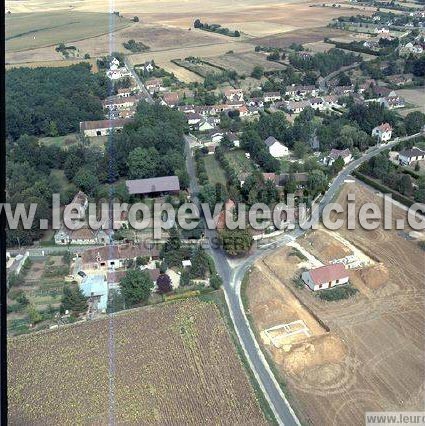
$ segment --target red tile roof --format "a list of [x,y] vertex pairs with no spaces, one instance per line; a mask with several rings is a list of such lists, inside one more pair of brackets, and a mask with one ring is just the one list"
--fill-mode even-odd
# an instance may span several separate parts
[[328,265],[313,269],[309,271],[311,277],[313,281],[317,285],[344,278],[348,276],[347,272],[343,264],[334,264],[332,265]]

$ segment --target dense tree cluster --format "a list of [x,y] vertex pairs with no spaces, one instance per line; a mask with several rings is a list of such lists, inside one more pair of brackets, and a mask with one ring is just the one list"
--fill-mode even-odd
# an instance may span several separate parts
[[219,24],[212,24],[202,23],[199,18],[194,21],[194,28],[196,28],[207,31],[219,33],[225,35],[232,37],[240,37],[240,32],[237,30],[232,31],[227,28],[223,27]]
[[356,62],[360,62],[362,60],[359,56],[352,53],[347,53],[340,49],[331,49],[324,53],[317,53],[309,57],[302,57],[295,53],[289,55],[289,62],[296,68],[305,71],[318,70],[321,76],[325,76],[341,68],[342,67],[350,65]]
[[136,269],[132,269],[127,271],[126,275],[124,277],[120,282],[121,293],[124,299],[127,308],[140,304],[146,301],[149,297],[154,286],[152,279],[148,271],[144,270],[143,271]]
[[179,176],[181,187],[185,188],[188,184],[188,178],[184,158],[184,144],[183,135],[187,125],[183,114],[177,111],[161,105],[150,105],[146,103],[140,103],[135,118],[135,122],[125,127],[122,132],[116,135],[113,139],[108,141],[106,151],[114,160],[113,166],[117,176],[128,176],[132,178],[145,178],[149,177],[175,175]]
[[[381,181],[383,184],[407,197],[414,197],[415,201],[424,202],[425,198],[425,179],[421,176],[416,182],[408,173],[404,173],[402,168],[388,160],[388,153],[382,153],[377,156],[372,158],[361,166],[359,170],[362,173],[370,176]],[[413,183],[417,184],[417,190],[414,191]]]
[[101,101],[108,93],[108,85],[106,76],[99,74],[93,74],[90,70],[90,65],[85,62],[67,67],[49,68],[15,68],[6,72],[6,121],[7,135],[14,140],[23,134],[57,136],[78,131],[80,121],[101,119],[103,115]]

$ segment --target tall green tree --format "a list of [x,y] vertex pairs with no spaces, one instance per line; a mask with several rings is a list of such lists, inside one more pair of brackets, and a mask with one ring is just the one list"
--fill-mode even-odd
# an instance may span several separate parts
[[70,311],[73,316],[79,316],[77,315],[86,311],[88,307],[87,297],[85,297],[81,290],[78,286],[73,287],[65,287],[63,293],[60,309],[63,314],[66,310]]
[[121,293],[125,301],[126,307],[131,307],[146,301],[149,297],[154,286],[152,279],[149,273],[145,270],[142,271],[137,269],[132,270],[128,270],[124,278],[120,281],[120,285]]
[[144,178],[148,178],[157,176],[158,167],[160,162],[160,156],[157,150],[153,147],[147,148],[143,148],[139,147],[130,152],[128,159],[129,178],[133,179]]

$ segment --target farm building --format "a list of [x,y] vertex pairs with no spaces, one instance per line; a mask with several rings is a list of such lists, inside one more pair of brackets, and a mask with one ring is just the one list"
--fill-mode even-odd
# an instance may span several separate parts
[[334,265],[329,265],[318,267],[302,273],[302,278],[305,283],[311,290],[315,291],[323,289],[327,289],[343,284],[348,283],[349,279],[347,272],[343,264],[332,264]]
[[118,131],[122,130],[125,125],[130,123],[134,120],[130,119],[117,119],[115,120],[106,120],[90,121],[80,122],[80,132],[85,136],[90,137],[101,136],[105,136],[109,135],[113,131]]
[[114,96],[107,99],[102,102],[103,108],[111,111],[116,110],[121,110],[130,108],[136,105],[141,100],[141,96],[137,95],[129,96]]
[[270,154],[275,158],[280,158],[289,155],[289,151],[288,148],[275,138],[273,136],[269,136],[264,142],[268,148]]
[[401,151],[398,156],[399,162],[402,165],[409,165],[413,162],[418,161],[425,160],[425,150],[420,149],[416,147],[413,147],[413,148]]
[[110,233],[105,230],[100,229],[96,230],[89,228],[85,223],[81,228],[73,230],[69,229],[64,226],[59,230],[55,234],[54,238],[55,244],[60,245],[69,245],[67,244],[75,245],[108,244],[111,239]]
[[372,130],[372,137],[373,137],[377,138],[379,142],[386,142],[390,140],[392,136],[392,128],[390,124],[388,123],[382,123],[382,124],[376,127]]
[[92,248],[84,251],[81,257],[81,266],[82,270],[112,270],[121,268],[126,266],[126,261],[131,260],[135,261],[137,257],[147,257],[151,260],[159,258],[159,251],[155,246],[143,244],[122,244],[120,245],[112,245],[101,247]]
[[170,193],[177,193],[180,191],[180,187],[179,178],[176,176],[163,176],[165,177],[160,177],[144,179],[128,180],[126,181],[126,185],[130,195],[145,195],[149,194]]
[[106,280],[104,275],[87,275],[80,284],[80,288],[82,292],[85,296],[89,298],[89,311],[93,312],[98,311],[102,312],[106,312],[108,297],[108,284]]

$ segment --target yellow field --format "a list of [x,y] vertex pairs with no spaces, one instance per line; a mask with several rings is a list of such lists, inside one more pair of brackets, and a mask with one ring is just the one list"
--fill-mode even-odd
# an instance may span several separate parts
[[97,72],[98,70],[97,64],[95,59],[84,60],[80,59],[72,59],[68,60],[44,61],[26,62],[14,64],[8,64],[5,66],[6,70],[19,67],[27,67],[31,68],[44,67],[61,67],[70,66],[77,63],[86,62],[90,63],[92,67],[92,72]]

